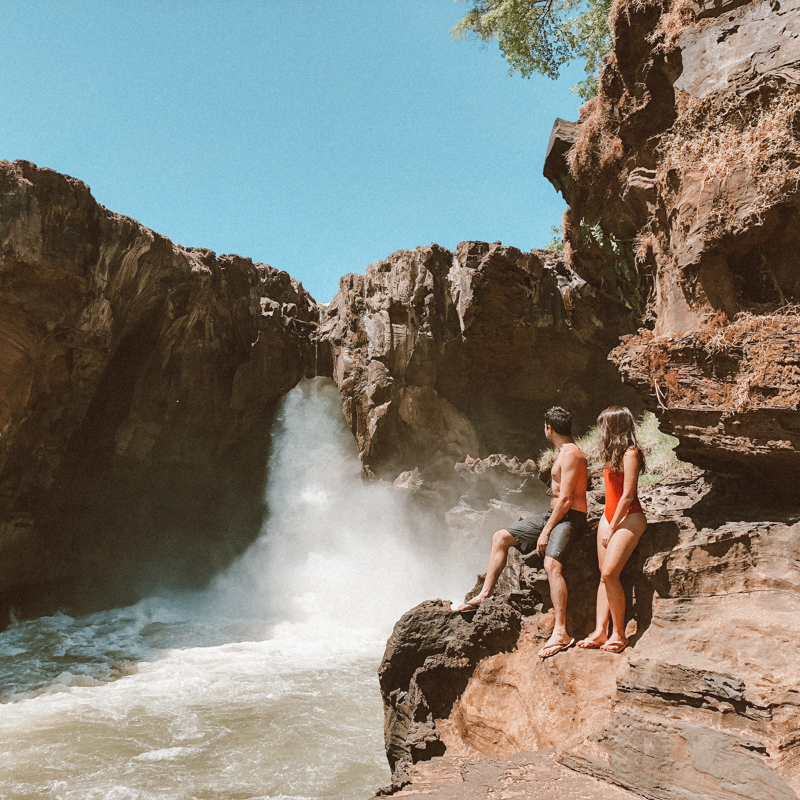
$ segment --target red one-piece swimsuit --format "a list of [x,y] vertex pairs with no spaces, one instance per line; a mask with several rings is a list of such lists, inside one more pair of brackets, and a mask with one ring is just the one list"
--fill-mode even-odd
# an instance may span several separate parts
[[[605,491],[605,517],[610,524],[624,490],[624,471],[614,472],[609,467],[605,467],[603,474]],[[632,513],[643,512],[643,509],[639,501],[637,492],[625,516]]]

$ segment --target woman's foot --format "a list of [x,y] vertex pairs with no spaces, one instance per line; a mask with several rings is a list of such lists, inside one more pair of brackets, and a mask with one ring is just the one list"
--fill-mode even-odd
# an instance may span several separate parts
[[577,643],[577,646],[583,649],[601,649],[603,645],[607,642],[607,637],[605,633],[596,631]]
[[628,643],[628,639],[621,640],[612,638],[603,644],[600,649],[608,652],[619,653],[624,650]]

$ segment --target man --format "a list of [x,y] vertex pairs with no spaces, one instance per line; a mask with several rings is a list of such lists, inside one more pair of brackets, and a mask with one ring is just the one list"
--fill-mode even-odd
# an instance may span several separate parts
[[539,653],[540,659],[549,658],[574,643],[566,629],[567,587],[562,574],[562,565],[571,543],[586,531],[587,493],[587,460],[572,438],[570,413],[559,407],[552,407],[545,414],[545,436],[559,451],[551,472],[551,511],[521,521],[494,534],[484,585],[480,593],[459,607],[458,611],[472,611],[490,595],[506,563],[508,550],[516,546],[524,555],[535,550],[544,557],[544,567],[548,578],[555,616],[555,625],[551,636]]

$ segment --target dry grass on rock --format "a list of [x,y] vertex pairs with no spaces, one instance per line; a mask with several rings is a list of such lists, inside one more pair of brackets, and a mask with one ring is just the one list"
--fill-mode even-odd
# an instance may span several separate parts
[[800,404],[800,366],[795,355],[800,349],[800,306],[790,305],[765,314],[741,312],[731,324],[719,313],[697,331],[678,337],[654,338],[650,331],[643,331],[627,343],[630,352],[638,352],[633,366],[638,380],[654,386],[660,403],[668,408],[692,408],[733,412],[772,408],[798,408]]
[[618,31],[622,16],[628,24],[634,15],[652,9],[661,11],[657,25],[647,37],[648,42],[655,45],[654,52],[668,53],[674,48],[678,38],[683,31],[695,24],[695,13],[689,0],[615,0],[611,7],[609,18],[609,26],[614,31]]
[[575,142],[567,154],[567,162],[571,176],[575,178],[589,174],[599,174],[619,160],[623,154],[623,144],[613,128],[613,110],[609,102],[601,96],[595,96],[581,107],[578,134]]
[[734,215],[738,218],[757,216],[778,202],[797,192],[800,181],[800,93],[779,86],[777,90],[765,87],[745,94],[726,92],[699,99],[684,95],[680,97],[678,118],[659,144],[660,162],[658,172],[658,182],[664,195],[669,194],[669,174],[693,174],[693,179],[724,184],[727,179],[745,172],[744,181],[755,186],[755,202],[742,209],[738,203],[726,204],[724,194],[717,198],[712,222],[721,233],[730,227]]

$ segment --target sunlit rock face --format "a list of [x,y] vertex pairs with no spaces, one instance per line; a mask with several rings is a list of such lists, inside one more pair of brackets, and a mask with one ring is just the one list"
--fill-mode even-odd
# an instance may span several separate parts
[[646,328],[615,350],[614,358],[626,380],[637,387],[668,430],[681,440],[680,456],[708,469],[746,473],[766,483],[800,475],[800,369],[795,356],[798,325],[795,305],[800,299],[800,132],[797,122],[800,111],[800,2],[636,3],[617,1],[611,15],[615,46],[602,73],[600,94],[583,107],[577,130],[558,124],[545,172],[562,191],[570,207],[566,217],[566,257],[573,269],[600,292],[621,296],[640,313]]
[[333,376],[342,394],[345,414],[357,440],[366,473],[393,478],[401,471],[440,463],[449,470],[457,460],[500,452],[525,459],[536,455],[544,444],[542,415],[546,408],[558,403],[573,412],[576,432],[584,432],[602,407],[613,402],[640,405],[634,393],[624,387],[606,356],[621,334],[631,330],[631,313],[620,303],[599,298],[595,290],[568,269],[555,254],[544,251],[523,252],[497,243],[462,242],[454,253],[436,245],[397,253],[369,266],[364,275],[345,275],[321,325],[321,338],[332,350]]
[[315,366],[308,333],[317,313],[313,299],[287,274],[236,256],[216,256],[212,251],[180,247],[129,218],[117,215],[97,204],[85,183],[24,162],[0,162],[0,487],[3,502],[0,523],[0,583],[4,606],[27,612],[83,596],[89,603],[128,602],[154,586],[201,582],[257,534],[261,516],[260,492],[265,466],[269,417],[277,400]]
[[[672,482],[641,493],[650,524],[621,577],[628,599],[628,647],[621,655],[573,647],[543,662],[536,655],[552,629],[552,610],[541,558],[529,554],[516,570],[517,588],[505,589],[473,614],[455,614],[449,603],[425,603],[403,616],[389,641],[379,673],[386,711],[386,743],[396,789],[411,780],[406,793],[414,794],[419,780],[412,765],[444,753],[448,759],[506,758],[531,751],[553,752],[560,763],[643,796],[671,800],[712,797],[727,800],[794,798],[799,787],[796,686],[800,677],[800,571],[797,566],[800,531],[792,505],[755,504],[727,481],[699,479]],[[578,542],[565,573],[569,589],[568,624],[571,635],[581,638],[594,628],[595,592],[599,579],[592,535]],[[590,497],[590,514],[597,513],[596,497]],[[434,762],[425,781],[438,773]],[[521,755],[517,763],[536,761]]]
[[[663,428],[679,437],[678,455],[717,473],[663,484],[641,493],[649,526],[624,569],[629,645],[620,655],[572,647],[543,662],[536,655],[554,624],[539,557],[529,555],[514,567],[519,589],[507,583],[487,608],[463,619],[447,606],[416,608],[402,620],[388,646],[381,674],[398,678],[384,690],[388,746],[394,746],[396,787],[410,779],[406,794],[417,793],[414,763],[444,749],[444,770],[488,757],[532,764],[525,751],[552,751],[557,762],[644,797],[668,800],[796,798],[800,787],[797,686],[799,675],[800,545],[796,497],[800,465],[800,373],[797,361],[800,250],[798,246],[800,2],[615,2],[610,15],[616,44],[602,71],[600,95],[583,107],[577,128],[557,121],[544,171],[571,205],[565,220],[565,262],[602,298],[615,298],[638,316],[639,333],[624,337],[611,354],[621,373],[659,414]],[[445,679],[435,680],[439,655],[467,646],[496,607],[519,612],[514,646],[505,641],[459,676],[455,699]],[[592,630],[597,578],[593,536],[576,546],[569,586],[568,628],[577,639]],[[389,668],[421,625],[439,639],[421,638],[428,656],[409,677]],[[404,719],[409,719],[406,750],[397,745]],[[433,784],[434,760],[424,779]]]

